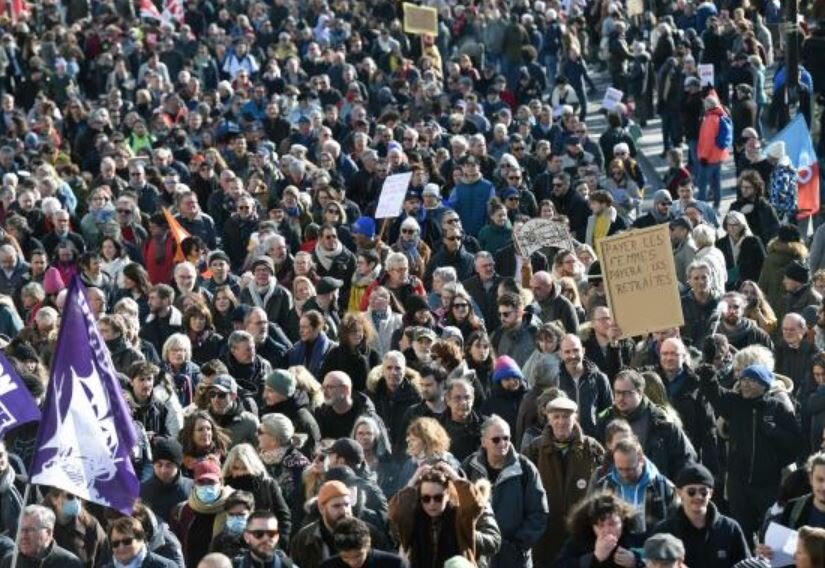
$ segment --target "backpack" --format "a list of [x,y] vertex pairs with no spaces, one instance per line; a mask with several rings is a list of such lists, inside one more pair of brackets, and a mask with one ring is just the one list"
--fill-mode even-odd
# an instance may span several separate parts
[[715,141],[716,145],[719,149],[724,150],[731,148],[733,143],[733,126],[732,119],[726,114],[720,115],[719,126]]

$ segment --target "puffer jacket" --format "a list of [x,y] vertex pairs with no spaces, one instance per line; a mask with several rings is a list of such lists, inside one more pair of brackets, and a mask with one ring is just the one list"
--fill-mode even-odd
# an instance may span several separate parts
[[782,469],[796,459],[803,445],[802,433],[794,415],[778,398],[769,393],[754,399],[746,399],[734,391],[721,387],[710,370],[702,366],[699,371],[701,379],[700,388],[718,414],[727,421],[729,436],[728,462],[729,480],[733,483],[747,483],[752,486],[777,487],[780,481]]
[[[494,514],[501,533],[501,550],[491,559],[490,568],[507,568],[515,566],[529,568],[533,565],[531,549],[545,532],[549,512],[546,493],[542,485],[538,470],[529,460],[517,453],[511,444],[506,464],[492,486],[491,503]],[[465,460],[463,468],[470,481],[488,480],[486,454],[483,448]]]
[[555,558],[568,536],[565,520],[571,508],[586,496],[589,482],[594,472],[604,459],[604,449],[595,439],[584,435],[580,427],[576,426],[572,438],[564,451],[557,445],[551,427],[545,427],[541,435],[524,451],[524,455],[536,466],[549,502],[550,515],[545,532],[533,549],[534,562],[538,566],[549,566]]
[[716,143],[716,139],[719,132],[721,117],[727,114],[721,107],[716,107],[706,111],[700,127],[697,153],[699,158],[706,161],[710,164],[718,164],[723,162],[729,158],[730,154],[728,149],[720,149]]

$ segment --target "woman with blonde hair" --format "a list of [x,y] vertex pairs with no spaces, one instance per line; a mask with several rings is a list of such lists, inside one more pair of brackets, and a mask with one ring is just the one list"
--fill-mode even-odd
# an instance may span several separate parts
[[692,236],[697,248],[693,262],[706,262],[710,268],[710,286],[714,295],[717,296],[724,294],[728,277],[726,263],[724,254],[716,247],[716,228],[704,223],[695,227],[692,232]]
[[[293,306],[287,314],[284,330],[291,341],[297,341],[299,337],[299,325],[300,319],[304,312],[304,306],[309,299],[315,297],[317,294],[313,278],[306,275],[299,275],[296,273],[292,283]],[[298,253],[292,266],[299,264],[298,257],[302,253]]]
[[407,428],[406,435],[406,450],[407,458],[400,467],[392,493],[386,493],[390,495],[408,483],[422,465],[433,465],[443,462],[458,470],[460,469],[460,464],[450,451],[450,437],[444,428],[436,419],[427,417],[416,418]]
[[194,386],[200,382],[200,367],[192,361],[192,345],[188,336],[182,333],[176,333],[169,336],[163,344],[161,356],[162,361],[161,369],[172,376],[176,392],[182,407],[188,406],[192,401]]
[[370,346],[376,351],[381,359],[391,348],[393,335],[403,327],[403,319],[401,314],[393,310],[391,306],[392,297],[388,289],[382,286],[377,286],[370,295],[368,308],[365,313],[366,320],[372,328],[371,342]]
[[222,466],[222,472],[225,484],[237,490],[249,491],[254,497],[256,510],[265,510],[272,511],[278,519],[278,527],[281,538],[287,543],[292,529],[291,512],[277,481],[272,478],[258,453],[252,445],[245,443],[234,446],[227,455]]
[[739,290],[744,295],[747,300],[747,305],[745,311],[745,317],[755,321],[758,326],[769,335],[773,335],[778,325],[778,319],[766,296],[757,283],[752,280],[746,280],[741,285]]

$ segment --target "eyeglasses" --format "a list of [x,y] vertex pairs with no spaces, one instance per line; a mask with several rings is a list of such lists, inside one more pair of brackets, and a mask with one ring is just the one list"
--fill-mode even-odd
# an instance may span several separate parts
[[338,239],[337,235],[327,235],[323,237],[326,240],[338,240]]
[[453,304],[453,308],[456,309],[461,309],[459,310],[467,309],[469,308],[469,304],[465,303],[455,303],[457,304]]
[[128,209],[118,209],[116,210],[118,214],[122,214],[124,215],[131,214],[132,211]]
[[119,548],[121,546],[130,546],[134,543],[134,538],[131,537],[118,540],[111,540],[110,543],[112,548],[115,549]]
[[501,443],[502,441],[505,442],[509,442],[510,440],[510,436],[494,436],[496,437],[491,437],[490,441],[491,440],[493,444],[497,445]]
[[229,393],[224,392],[215,390],[214,390],[209,393],[209,398],[212,399],[218,398],[220,399],[226,399]]
[[522,177],[518,176],[511,176],[507,178],[509,182],[510,181],[520,181]]
[[252,208],[249,206],[244,206],[240,205],[236,208],[240,211],[248,211]]
[[416,230],[412,229],[402,229],[401,232],[403,234],[415,234],[416,232]]
[[520,198],[517,196],[506,197],[506,201],[520,201]]
[[279,530],[249,530],[246,532],[254,537],[254,538],[259,540],[265,537],[274,538],[279,534]]
[[438,494],[421,494],[420,499],[423,504],[428,504],[432,502],[436,504],[440,504],[444,501],[445,495],[443,492]]
[[614,390],[614,397],[617,398],[627,397],[635,395],[637,391],[633,390]]
[[690,498],[695,497],[697,494],[703,498],[707,497],[709,494],[709,489],[705,487],[700,488],[689,488],[685,491]]
[[507,318],[515,312],[511,310],[509,311],[499,311],[499,317],[503,319]]

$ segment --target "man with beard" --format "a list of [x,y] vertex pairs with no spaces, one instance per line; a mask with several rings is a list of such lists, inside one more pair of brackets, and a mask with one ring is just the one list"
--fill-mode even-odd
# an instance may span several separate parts
[[163,344],[170,335],[182,332],[182,313],[173,306],[175,293],[172,287],[166,284],[159,284],[150,289],[148,301],[150,313],[145,323],[140,330],[140,337],[148,341],[154,346],[158,353],[162,352]]
[[321,432],[321,437],[335,439],[350,437],[355,422],[361,415],[369,415],[377,418],[374,404],[367,396],[359,392],[353,393],[351,379],[346,373],[339,371],[331,371],[325,376],[323,382],[324,404],[315,410],[315,417]]
[[592,362],[584,358],[584,350],[580,338],[573,334],[568,334],[561,340],[561,354],[564,364],[560,369],[559,378],[559,388],[565,392],[571,400],[578,400],[580,424],[585,435],[595,437],[597,428],[597,417],[605,410],[611,407],[613,400],[610,384],[606,375],[599,370]]
[[421,417],[427,417],[439,420],[447,409],[444,396],[444,385],[446,381],[446,372],[444,368],[438,365],[427,364],[422,367],[420,373],[419,387],[421,399],[420,403],[410,406],[404,415],[402,432],[406,433],[407,427],[414,420]]
[[727,337],[729,344],[738,350],[753,344],[760,344],[773,351],[774,344],[769,335],[744,315],[747,304],[747,300],[744,295],[738,292],[728,292],[723,296],[721,301],[724,308],[721,320],[716,332]]
[[257,444],[257,430],[259,422],[256,415],[244,410],[238,395],[238,384],[230,375],[218,375],[213,381],[208,393],[209,403],[208,410],[215,422],[229,433],[232,446],[243,443],[248,443],[253,445]]
[[292,560],[278,547],[279,537],[279,528],[276,516],[270,511],[258,510],[250,514],[247,518],[243,537],[248,549],[242,556],[234,558],[233,565],[237,568],[271,567],[280,566],[284,568],[291,568],[293,564]]
[[510,291],[501,295],[498,300],[498,313],[501,325],[490,337],[491,344],[497,353],[508,353],[521,368],[535,350],[535,334],[538,327],[531,321],[525,321],[525,311],[522,297]]
[[[296,564],[304,568],[319,568],[321,563],[335,555],[335,547],[333,532],[340,521],[347,518],[353,518],[353,497],[348,487],[340,481],[327,481],[320,488],[318,493],[317,506],[321,519],[307,525],[296,534],[291,543],[290,554]],[[381,538],[373,538],[373,542],[380,542]],[[376,531],[371,526],[371,531],[375,537]]]
[[286,355],[292,344],[280,326],[276,323],[270,321],[266,312],[261,307],[253,307],[244,317],[244,328],[255,340],[256,352],[271,364],[273,368],[282,367],[286,362]]
[[671,210],[672,206],[672,199],[670,194],[666,189],[662,189],[655,192],[652,199],[653,203],[651,207],[647,213],[637,218],[633,224],[633,228],[644,228],[666,223],[673,219]]
[[292,295],[288,290],[279,284],[275,277],[275,269],[272,259],[267,256],[261,256],[253,261],[251,268],[253,279],[241,292],[240,303],[260,308],[264,310],[269,320],[280,325],[284,325],[292,308]]

